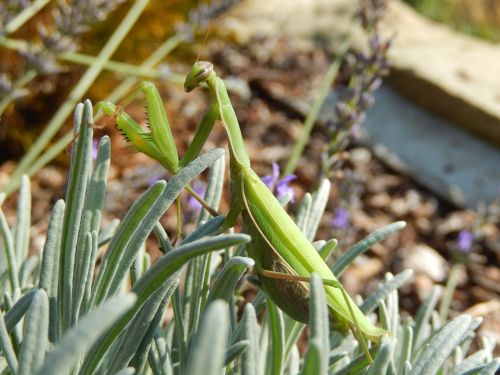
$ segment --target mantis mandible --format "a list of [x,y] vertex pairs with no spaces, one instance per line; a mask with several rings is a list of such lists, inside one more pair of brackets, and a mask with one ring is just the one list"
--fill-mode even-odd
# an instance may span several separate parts
[[[169,170],[174,173],[191,161],[197,156],[217,120],[223,124],[229,139],[231,181],[231,207],[225,219],[224,228],[231,228],[241,213],[245,229],[253,239],[247,246],[248,255],[255,260],[255,269],[263,289],[275,304],[295,320],[308,323],[309,283],[312,273],[318,274],[324,282],[326,297],[333,327],[338,331],[344,334],[351,330],[361,346],[367,357],[371,361],[367,341],[378,343],[386,331],[372,324],[356,305],[313,246],[287,213],[269,189],[252,169],[245,147],[239,124],[224,83],[216,74],[211,63],[203,61],[195,63],[185,80],[184,89],[189,92],[202,85],[207,85],[212,99],[212,104],[201,120],[193,140],[183,158],[178,160],[177,153],[159,94],[151,83],[143,83],[141,89],[145,92],[148,106],[151,135],[145,135],[141,128],[122,111],[117,116],[117,126],[128,138],[136,149],[157,160]],[[99,105],[108,115],[112,115],[117,108],[111,103],[103,103]]]

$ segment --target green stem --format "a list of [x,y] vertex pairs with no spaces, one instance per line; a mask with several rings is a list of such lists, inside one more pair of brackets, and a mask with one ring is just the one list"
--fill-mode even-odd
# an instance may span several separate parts
[[18,187],[21,177],[30,167],[60,128],[71,113],[77,103],[83,96],[94,82],[103,69],[105,64],[119,46],[149,2],[149,0],[137,0],[133,5],[127,14],[103,48],[97,57],[96,62],[87,70],[68,96],[68,98],[62,105],[47,125],[45,129],[22,159],[10,179],[8,183],[4,188],[4,192],[8,195]]
[[6,35],[10,34],[16,31],[25,23],[41,10],[45,5],[49,3],[50,0],[37,0],[24,9],[14,18],[6,24],[4,31]]
[[35,78],[37,74],[35,70],[29,70],[23,74],[14,84],[14,90],[3,98],[0,102],[0,114],[1,116],[7,107],[11,102],[11,101],[15,99],[15,90],[20,88],[28,83]]
[[311,108],[305,120],[302,133],[298,140],[294,145],[288,162],[284,170],[283,174],[290,174],[294,172],[297,166],[299,160],[304,150],[305,146],[309,141],[311,132],[319,114],[321,108],[332,84],[336,76],[344,56],[351,44],[351,38],[347,38],[340,46],[335,59],[330,66],[323,80],[322,84]]
[[[104,63],[103,68],[105,69],[119,74],[137,76],[144,79],[159,79],[163,73],[157,69],[121,62],[110,60]],[[73,52],[65,52],[63,53],[55,54],[55,57],[60,60],[73,63],[90,66],[96,63],[98,59],[97,57],[81,53]],[[8,38],[0,38],[0,45],[10,49],[24,52],[29,49],[29,45],[25,41]],[[173,74],[171,78],[177,83],[182,83],[184,79],[184,75]]]

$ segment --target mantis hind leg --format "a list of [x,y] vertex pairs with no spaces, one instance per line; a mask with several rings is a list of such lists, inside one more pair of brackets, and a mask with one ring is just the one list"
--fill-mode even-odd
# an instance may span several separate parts
[[[322,279],[324,285],[327,285],[335,288],[339,288],[347,305],[354,324],[349,324],[352,332],[356,338],[361,344],[362,349],[367,358],[370,363],[373,363],[373,360],[370,354],[366,338],[361,330],[355,314],[351,304],[351,301],[345,290],[339,281],[330,279]],[[263,276],[269,278],[283,280],[293,281],[310,282],[312,277],[307,277],[274,271],[268,270],[258,270],[258,273]]]

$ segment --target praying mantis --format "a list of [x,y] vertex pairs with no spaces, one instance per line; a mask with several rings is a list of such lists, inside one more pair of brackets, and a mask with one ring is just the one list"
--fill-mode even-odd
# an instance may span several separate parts
[[172,135],[159,93],[152,83],[144,83],[138,88],[145,93],[148,110],[150,133],[145,134],[141,127],[124,112],[120,110],[112,103],[102,102],[97,105],[108,115],[116,117],[117,127],[130,141],[137,150],[157,160],[172,173],[176,173],[199,154],[216,121],[220,121],[224,127],[229,141],[231,184],[231,205],[224,222],[224,229],[233,227],[239,215],[242,215],[245,230],[251,235],[252,240],[247,246],[247,254],[255,260],[255,270],[265,293],[277,306],[295,320],[307,323],[308,318],[310,281],[311,273],[316,273],[323,280],[326,298],[333,328],[345,335],[350,329],[359,342],[367,358],[371,361],[367,341],[378,343],[386,331],[372,324],[346,292],[319,254],[272,193],[253,170],[246,150],[238,121],[230,100],[223,80],[217,76],[211,62],[199,61],[194,64],[185,81],[185,91],[189,92],[203,85],[208,87],[212,101],[210,106],[203,116],[192,141],[183,157],[179,160]]

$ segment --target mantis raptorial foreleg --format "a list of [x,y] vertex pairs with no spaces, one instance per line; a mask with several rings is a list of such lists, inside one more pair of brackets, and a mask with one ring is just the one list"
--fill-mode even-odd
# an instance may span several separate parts
[[[214,116],[205,116],[198,129],[210,129],[205,134],[201,131],[197,132],[197,139],[193,140],[184,157],[179,160],[176,148],[161,98],[155,86],[148,82],[144,82],[127,98],[127,102],[132,101],[141,91],[145,96],[147,105],[148,125],[151,131],[147,134],[130,116],[123,111],[121,107],[108,102],[101,102],[96,105],[97,110],[101,109],[105,114],[112,117],[118,129],[131,144],[136,151],[141,152],[160,162],[169,172],[175,174],[198,155],[215,122]],[[187,185],[184,189],[190,194],[213,216],[219,216],[218,212],[209,205],[191,186]],[[178,197],[176,201],[177,223],[175,241],[182,237],[182,213],[181,201]]]

